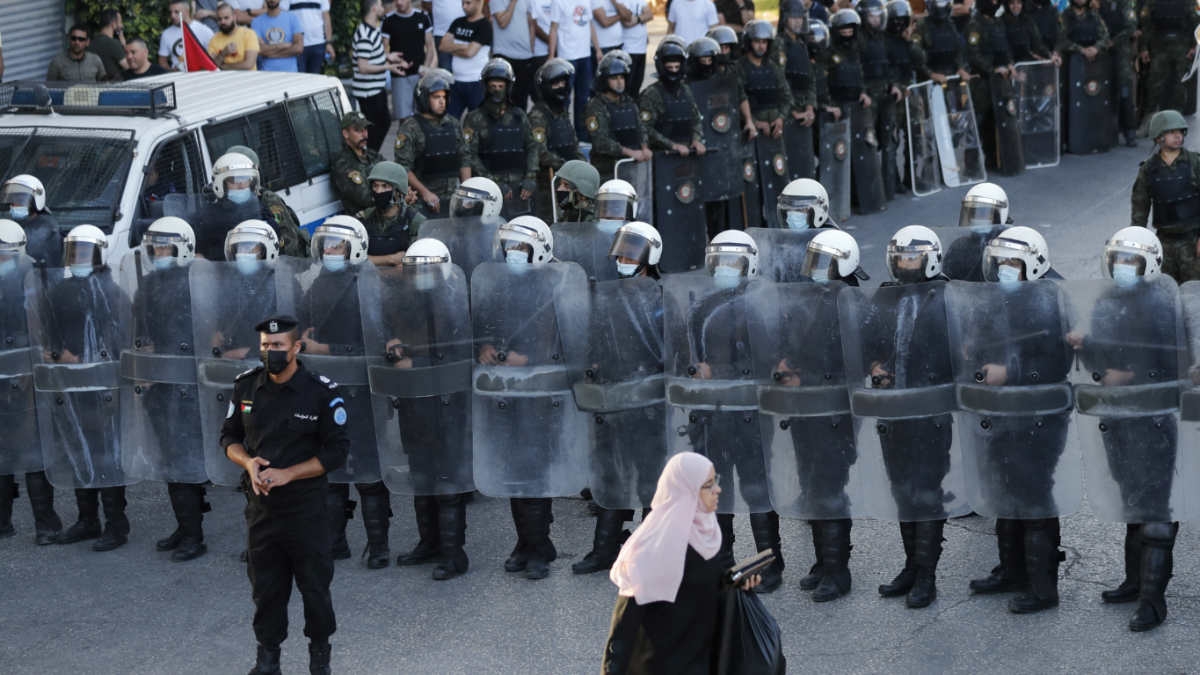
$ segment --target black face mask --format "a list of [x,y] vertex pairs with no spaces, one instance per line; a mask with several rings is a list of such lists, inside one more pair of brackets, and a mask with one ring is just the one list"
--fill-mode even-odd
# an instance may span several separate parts
[[500,91],[489,91],[489,100],[493,103],[498,105],[503,104],[506,98],[506,93],[505,89]]
[[393,203],[393,192],[384,192],[382,193],[373,193],[373,201],[376,208],[380,211],[388,209]]
[[574,192],[569,190],[558,192],[558,198],[557,202],[560,209],[566,209],[571,208],[574,204]]
[[262,350],[260,353],[260,358],[269,374],[277,375],[283,372],[287,368],[291,361],[288,357],[289,355],[289,350]]

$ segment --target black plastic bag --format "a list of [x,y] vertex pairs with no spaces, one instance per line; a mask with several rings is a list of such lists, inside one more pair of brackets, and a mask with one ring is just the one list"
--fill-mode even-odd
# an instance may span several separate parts
[[786,672],[786,661],[782,650],[781,629],[755,592],[731,588],[726,591],[722,604],[721,626],[717,675],[781,675]]

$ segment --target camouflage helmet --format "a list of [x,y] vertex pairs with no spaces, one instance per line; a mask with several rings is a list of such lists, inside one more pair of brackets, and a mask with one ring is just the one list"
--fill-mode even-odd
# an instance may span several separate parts
[[564,163],[556,174],[556,179],[561,179],[573,185],[577,192],[587,198],[593,200],[597,198],[600,181],[600,176],[598,170],[590,164],[580,160],[571,160]]
[[1181,130],[1186,134],[1188,128],[1188,124],[1180,112],[1173,110],[1162,110],[1154,114],[1149,123],[1148,135],[1151,139],[1156,140],[1163,134],[1169,131],[1176,130]]
[[386,161],[380,161],[373,166],[368,177],[368,181],[379,181],[391,184],[394,188],[402,193],[407,193],[409,187],[408,172],[403,166],[394,162]]

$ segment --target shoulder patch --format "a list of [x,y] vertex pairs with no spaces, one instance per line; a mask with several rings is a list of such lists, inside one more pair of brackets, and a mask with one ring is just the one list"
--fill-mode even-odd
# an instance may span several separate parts
[[474,135],[474,130],[470,127],[463,127],[463,136],[466,141],[470,141]]
[[532,129],[532,134],[535,141],[539,143],[544,143],[546,139],[545,129],[542,127],[536,127]]
[[285,213],[284,208],[281,204],[272,204],[269,208],[270,213],[274,216],[277,223],[283,219]]
[[363,177],[360,171],[356,170],[352,170],[347,173],[348,179],[357,185],[361,185],[363,182]]
[[831,54],[831,59],[833,63],[837,64],[841,63],[842,59],[840,55],[836,53]]
[[981,35],[977,32],[970,32],[968,39],[969,44],[974,45],[978,44]]
[[339,426],[343,426],[347,423],[348,415],[346,409],[340,406],[333,411],[333,422]]
[[397,150],[402,149],[405,145],[407,141],[407,136],[403,133],[397,133],[395,140],[394,148]]
[[640,111],[640,119],[644,122],[649,122],[652,118],[651,114],[648,110],[644,109]]
[[589,116],[586,120],[586,126],[589,131],[594,131],[598,130],[599,124],[597,119],[595,115]]

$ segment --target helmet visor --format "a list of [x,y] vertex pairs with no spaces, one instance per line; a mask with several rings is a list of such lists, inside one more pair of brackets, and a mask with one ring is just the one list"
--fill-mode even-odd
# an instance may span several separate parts
[[740,276],[747,277],[749,273],[749,261],[747,257],[744,253],[723,251],[715,251],[706,254],[705,263],[705,269],[710,275],[715,273],[718,268],[730,268],[736,270]]
[[1034,252],[1024,241],[997,237],[988,243],[983,255],[983,275],[986,281],[998,281],[1000,277],[999,267],[1006,266],[1018,267],[1021,273],[1021,279],[1027,279],[1024,258],[1033,256]]
[[459,186],[452,196],[450,204],[450,217],[455,218],[478,217],[483,215],[486,203],[492,200],[492,195],[485,191]]
[[650,252],[654,244],[640,233],[622,230],[618,232],[610,249],[609,256],[613,258],[624,258],[637,261],[644,264],[649,262]]
[[839,268],[839,261],[849,257],[846,252],[814,242],[809,243],[801,268],[801,274],[816,279],[822,278],[827,279],[837,279],[842,277]]
[[149,232],[143,236],[142,245],[148,259],[153,259],[161,257],[179,258],[184,242],[183,237],[175,233]]
[[791,229],[808,229],[816,227],[817,212],[824,209],[817,198],[810,196],[780,196],[778,203],[778,213],[780,225]]
[[315,257],[320,256],[341,254],[348,259],[350,254],[351,244],[351,239],[346,233],[336,230],[331,231],[322,231],[313,236],[312,251]]
[[1132,265],[1136,266],[1138,276],[1143,276],[1146,271],[1146,260],[1143,254],[1134,251],[1115,249],[1111,249],[1106,252],[1105,258],[1104,271],[1107,278],[1112,278],[1112,271],[1115,265],[1119,264]]
[[20,185],[11,184],[3,187],[0,191],[0,204],[7,208],[13,206],[19,206],[32,207],[34,201],[32,192],[27,188]]
[[88,241],[67,240],[64,246],[64,257],[63,262],[64,266],[68,266],[78,264],[99,264],[100,260],[100,252],[95,243]]
[[230,241],[226,246],[225,251],[226,260],[231,261],[235,260],[238,254],[255,254],[260,260],[266,258],[266,246],[261,242],[250,240]]
[[896,246],[889,246],[887,261],[889,272],[894,279],[901,282],[912,282],[923,281],[927,279],[926,271],[932,251],[932,246],[917,247],[913,246],[902,247]]
[[634,217],[634,204],[626,195],[607,193],[598,196],[596,207],[596,219],[601,220],[610,220],[631,221]]

